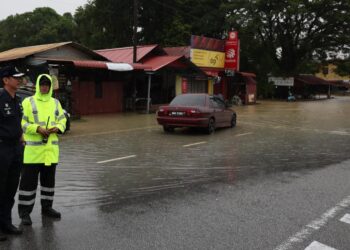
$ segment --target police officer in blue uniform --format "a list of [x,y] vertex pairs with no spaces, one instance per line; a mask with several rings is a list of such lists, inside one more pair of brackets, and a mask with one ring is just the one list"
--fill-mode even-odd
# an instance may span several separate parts
[[21,99],[15,94],[21,83],[21,79],[24,74],[19,72],[14,66],[7,66],[0,69],[0,78],[2,81],[4,88],[0,90],[0,172],[0,240],[6,240],[6,234],[10,234],[17,235],[22,233],[22,230],[13,225],[11,213],[14,203],[14,199],[18,186],[21,168],[23,160],[23,141],[21,124],[22,112]]

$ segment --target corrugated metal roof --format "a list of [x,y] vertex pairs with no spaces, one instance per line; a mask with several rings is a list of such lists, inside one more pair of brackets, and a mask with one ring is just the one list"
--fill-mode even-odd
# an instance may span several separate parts
[[144,63],[150,67],[152,71],[156,71],[174,62],[183,57],[184,56],[154,56],[156,57],[152,57],[144,61]]
[[251,77],[255,78],[256,76],[256,74],[248,72],[237,72],[237,74],[239,74],[245,77]]
[[70,61],[73,63],[75,67],[86,68],[95,68],[108,69],[107,66],[106,62],[99,61],[87,60],[72,60],[74,61]]
[[295,80],[306,84],[315,85],[329,85],[332,83],[330,82],[312,75],[299,75],[295,77]]
[[52,49],[71,43],[72,42],[63,42],[61,43],[57,43],[40,45],[24,47],[11,49],[0,53],[0,61],[8,61],[17,59],[24,58],[33,54],[38,53]]
[[25,58],[29,56],[50,50],[60,47],[68,45],[89,55],[94,59],[99,60],[105,60],[107,61],[108,59],[97,53],[79,44],[72,42],[63,42],[59,43],[56,43],[39,45],[24,47],[16,48],[2,52],[0,54],[0,62],[4,61],[8,61]]
[[168,55],[175,56],[185,56],[186,58],[190,58],[190,53],[191,47],[189,46],[182,46],[178,47],[168,47],[164,48],[164,50]]
[[[43,60],[47,60],[48,62],[63,63],[69,63],[74,65],[75,67],[80,68],[86,68],[105,69],[109,69],[108,65],[111,62],[107,61],[87,60],[74,60],[55,58],[39,58],[37,59]],[[150,66],[143,64],[136,63],[136,64],[130,63],[132,64],[128,64],[135,70],[151,70]],[[117,64],[119,63],[115,63],[113,64]]]
[[[95,52],[107,58],[111,61],[114,62],[133,63],[133,47],[125,47],[121,48],[116,48],[99,50],[95,50]],[[159,46],[157,45],[146,45],[142,46],[137,46],[137,63],[153,50]]]

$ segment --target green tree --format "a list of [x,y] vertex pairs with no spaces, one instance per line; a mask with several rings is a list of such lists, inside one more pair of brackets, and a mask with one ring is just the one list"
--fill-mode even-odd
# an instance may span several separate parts
[[12,15],[0,22],[0,49],[1,51],[13,48],[41,44],[58,42],[75,40],[74,34],[76,26],[71,15],[67,13],[62,16],[58,14],[52,8],[38,8],[31,12],[27,12],[23,14]]
[[[160,44],[165,46],[188,45],[190,41],[191,34],[203,35],[211,37],[222,38],[225,17],[225,13],[220,10],[220,6],[223,0],[138,0],[138,44]],[[81,7],[77,10],[74,18],[78,26],[77,30],[79,41],[85,45],[92,48],[102,48],[126,46],[132,45],[133,29],[133,1],[127,0],[93,0],[83,7]]]
[[340,51],[345,49],[350,40],[350,14],[350,0],[311,0],[307,1],[303,0],[238,0],[226,2],[223,6],[227,14],[227,25],[240,30],[250,31],[251,35],[250,41],[256,42],[256,47],[268,52],[267,54],[276,66],[271,68],[275,73],[285,75],[292,75],[296,73],[301,72],[314,60],[323,60],[329,55],[328,51]]
[[225,13],[219,9],[223,0],[146,0],[141,0],[140,24],[142,28],[141,39],[146,43],[155,43],[168,46],[185,45],[189,45],[191,35],[201,35],[216,38],[222,38],[225,19]]
[[349,58],[345,60],[339,60],[335,61],[335,65],[337,66],[336,70],[337,71],[335,72],[341,76],[350,76],[350,60]]
[[74,17],[78,27],[77,32],[78,40],[84,45],[94,49],[127,46],[132,44],[133,18],[133,2],[128,0],[94,0],[82,7],[79,7],[76,12]]

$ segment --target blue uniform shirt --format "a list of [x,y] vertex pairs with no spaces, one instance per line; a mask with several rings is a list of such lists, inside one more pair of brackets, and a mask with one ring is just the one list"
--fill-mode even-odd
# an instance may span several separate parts
[[21,121],[22,117],[22,108],[21,101],[20,97],[16,96],[13,99],[10,95],[4,88],[0,92],[0,140],[5,141],[14,142],[19,140],[22,135]]

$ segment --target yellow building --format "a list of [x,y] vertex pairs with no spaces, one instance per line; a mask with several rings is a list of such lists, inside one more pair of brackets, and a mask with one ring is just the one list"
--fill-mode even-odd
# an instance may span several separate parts
[[320,72],[315,74],[315,76],[321,78],[325,80],[336,81],[344,81],[349,82],[350,80],[350,75],[348,76],[339,76],[335,71],[337,67],[336,65],[330,63],[326,66],[323,66],[320,71]]

